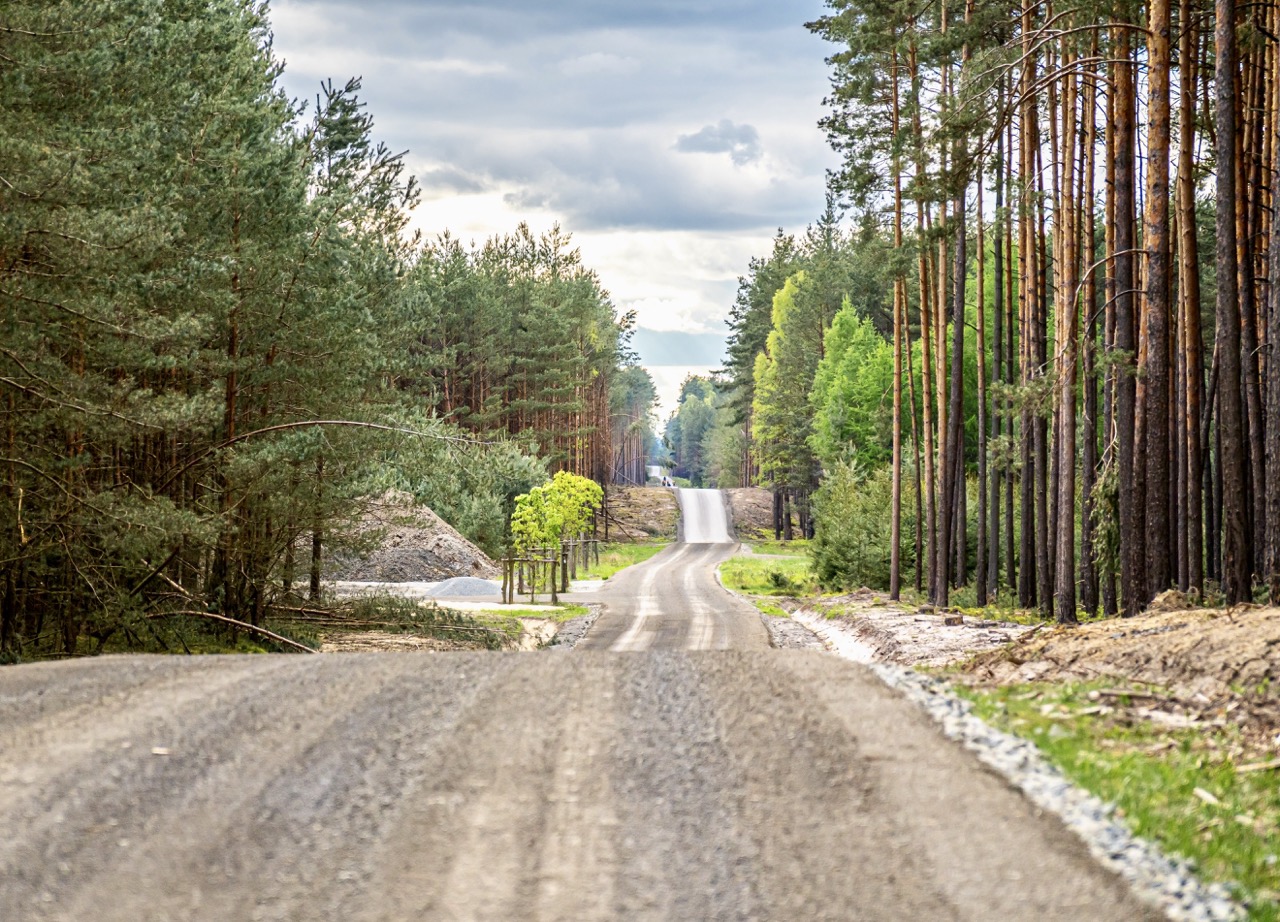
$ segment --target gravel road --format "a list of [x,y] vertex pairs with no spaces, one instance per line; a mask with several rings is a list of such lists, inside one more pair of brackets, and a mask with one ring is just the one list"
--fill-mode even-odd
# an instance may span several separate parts
[[819,652],[770,650],[757,614],[715,615],[700,628],[674,626],[709,597],[679,574],[706,568],[725,544],[674,548],[662,563],[627,577],[654,609],[628,643],[648,650],[631,656],[586,649],[612,608],[572,653],[358,654],[304,657],[114,657],[0,668],[0,920],[808,919],[852,920],[1127,920],[1160,918],[1090,858],[1081,842],[940,732],[925,714],[862,667]]
[[0,669],[0,829],[0,920],[321,919],[992,919],[1127,920],[1156,917],[1091,861],[1080,842],[939,733],[925,715],[863,669],[824,654],[786,651],[724,653],[370,654],[323,657],[111,658]]

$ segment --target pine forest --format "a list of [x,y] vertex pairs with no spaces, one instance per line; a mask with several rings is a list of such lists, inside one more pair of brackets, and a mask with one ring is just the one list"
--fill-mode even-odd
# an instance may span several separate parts
[[751,262],[732,317],[729,357],[717,382],[719,423],[737,438],[735,483],[756,479],[774,489],[778,532],[812,533],[818,573],[828,584],[910,586],[941,606],[958,590],[979,607],[997,600],[1070,623],[1083,614],[1134,614],[1169,588],[1234,604],[1280,593],[1280,284],[1280,238],[1273,233],[1273,196],[1280,170],[1280,9],[1269,3],[1031,4],[1023,8],[953,0],[906,5],[865,0],[827,0],[828,13],[808,27],[828,41],[831,84],[823,126],[842,163],[829,179],[829,211],[802,236],[779,234],[771,254]]
[[282,92],[264,4],[251,0],[144,0],[134,3],[21,0],[0,13],[0,519],[0,655],[93,652],[111,640],[144,643],[167,620],[182,616],[260,625],[271,612],[317,596],[326,555],[341,547],[365,497],[393,488],[410,492],[492,553],[502,549],[513,499],[561,469],[606,481],[642,475],[653,386],[628,347],[631,325],[561,231],[536,236],[526,227],[471,247],[445,234],[425,243],[407,229],[418,191],[401,155],[378,143],[357,80],[323,85],[313,100],[294,102]]

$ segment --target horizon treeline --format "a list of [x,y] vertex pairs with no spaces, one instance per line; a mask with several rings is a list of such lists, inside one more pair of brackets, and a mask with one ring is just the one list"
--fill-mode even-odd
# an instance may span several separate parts
[[[627,346],[628,325],[558,231],[537,238],[525,228],[467,254],[446,236],[424,248],[407,223],[419,193],[403,159],[373,138],[373,120],[359,100],[360,81],[325,85],[306,108],[283,94],[264,4],[255,0],[143,0],[133,3],[20,0],[0,12],[0,628],[0,655],[9,658],[151,645],[177,618],[230,619],[256,625],[303,593],[318,596],[326,556],[349,543],[365,499],[394,488],[409,491],[491,552],[502,548],[511,500],[562,467],[605,476],[616,466],[611,409],[644,401],[644,387]],[[468,414],[454,386],[465,379],[483,392]]]
[[[1079,611],[1133,614],[1166,589],[1219,590],[1228,603],[1251,601],[1258,587],[1280,602],[1280,336],[1280,240],[1273,235],[1273,192],[1280,177],[1280,6],[1162,0],[1134,3],[1012,6],[979,0],[902,5],[884,0],[827,0],[828,13],[808,27],[832,43],[832,87],[823,126],[843,162],[831,177],[831,192],[856,215],[863,252],[880,265],[889,314],[888,345],[890,588],[895,596],[910,569],[934,603],[946,604],[954,587],[972,586],[978,605],[999,593],[1069,623]],[[800,411],[811,428],[827,398],[813,389],[827,346],[773,303],[769,318],[780,341],[757,350],[764,366],[748,376],[731,360],[731,383],[758,400],[744,420],[762,458],[761,413]],[[754,265],[745,287],[782,266],[783,282],[770,278],[764,287],[802,304],[806,281],[787,270],[775,255]],[[819,485],[823,467],[764,470],[767,482],[804,494]],[[806,369],[807,382],[779,378],[777,397],[758,401],[769,363]],[[732,343],[754,349],[760,338],[735,314]],[[811,341],[788,359],[787,326]],[[901,530],[904,518],[916,532],[918,554]],[[831,291],[862,298],[856,286]],[[835,315],[821,317],[828,338]]]

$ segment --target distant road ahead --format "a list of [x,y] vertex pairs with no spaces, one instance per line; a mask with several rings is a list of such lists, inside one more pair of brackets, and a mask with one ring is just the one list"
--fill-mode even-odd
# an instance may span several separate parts
[[767,633],[754,606],[725,590],[714,578],[716,565],[733,554],[736,546],[729,532],[729,521],[721,490],[679,489],[682,540],[645,563],[629,569],[611,578],[595,600],[604,604],[606,610],[577,649],[622,652],[689,650],[761,650],[769,647]]
[[729,532],[729,518],[722,491],[710,489],[679,489],[678,494],[681,510],[681,535],[683,542],[691,544],[730,544],[735,543]]

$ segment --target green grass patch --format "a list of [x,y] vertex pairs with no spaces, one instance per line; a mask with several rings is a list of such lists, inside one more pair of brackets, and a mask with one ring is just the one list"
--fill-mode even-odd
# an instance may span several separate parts
[[1117,807],[1117,813],[1137,835],[1156,841],[1164,851],[1191,859],[1204,879],[1235,884],[1237,896],[1250,906],[1249,918],[1261,922],[1280,921],[1280,776],[1275,770],[1242,772],[1230,754],[1239,750],[1234,726],[1168,729],[1119,709],[1109,714],[1102,706],[1108,699],[1089,694],[1107,686],[1105,684],[1027,685],[990,690],[956,689],[975,703],[975,713],[994,726],[1030,740],[1076,784]]
[[768,539],[750,540],[746,542],[755,554],[766,555],[803,557],[808,555],[811,544],[809,539],[797,539],[790,541],[780,541]]
[[720,577],[725,586],[736,591],[765,596],[794,596],[810,594],[818,590],[809,557],[781,559],[759,558],[748,556],[735,556],[723,562],[719,568]]
[[785,618],[789,618],[790,614],[778,605],[763,599],[755,599],[754,603],[758,610],[771,617]]
[[599,561],[588,568],[578,567],[577,579],[606,579],[623,569],[650,559],[668,546],[670,542],[648,542],[646,543],[610,543],[601,545]]
[[559,623],[589,614],[589,607],[582,605],[561,604],[553,611],[544,611],[518,608],[474,610],[467,613],[482,621],[507,622],[525,618],[549,620]]

